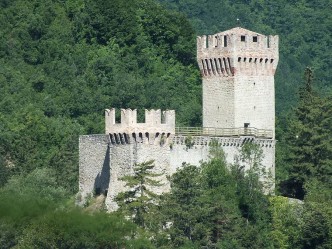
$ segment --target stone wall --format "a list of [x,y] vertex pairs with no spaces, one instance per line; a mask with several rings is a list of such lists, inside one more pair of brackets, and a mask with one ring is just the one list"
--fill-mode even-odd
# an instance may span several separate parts
[[226,128],[237,128],[244,127],[244,123],[248,123],[250,127],[269,130],[274,134],[275,110],[274,76],[279,59],[278,48],[279,39],[278,36],[266,36],[241,28],[234,28],[234,29],[208,36],[202,36],[197,38],[197,59],[203,79],[203,127]]
[[125,109],[120,109],[121,115],[121,122],[119,123],[116,122],[116,108],[110,109],[105,109],[105,134],[116,133],[123,133],[127,134],[138,133],[156,133],[175,134],[175,111],[171,110],[161,111],[160,109],[156,110],[145,110],[145,123],[137,123],[137,110]]
[[[258,139],[251,137],[244,137],[232,138],[218,137],[196,136],[192,137],[191,146],[189,146],[185,136],[174,136],[167,141],[163,141],[154,139],[149,140],[145,139],[137,141],[131,138],[129,143],[114,143],[104,135],[94,135],[90,136],[80,136],[80,192],[82,196],[86,196],[92,193],[96,192],[96,188],[100,188],[101,192],[107,192],[107,196],[105,203],[108,210],[112,211],[117,209],[117,205],[114,200],[116,195],[126,190],[125,183],[119,178],[133,173],[133,165],[154,159],[155,168],[153,172],[164,175],[158,178],[164,185],[154,188],[153,191],[159,194],[163,192],[169,191],[170,185],[166,178],[174,173],[185,163],[199,166],[201,162],[209,160],[209,145],[212,139],[217,140],[223,149],[226,155],[226,159],[228,163],[234,163],[243,144],[250,142],[256,143],[261,146],[264,155],[262,163],[267,171],[269,171],[274,179],[274,139]],[[261,180],[265,181],[264,176]]]
[[274,80],[274,76],[249,76],[244,79],[241,77],[237,77],[234,81],[234,127],[243,127],[245,122],[246,123],[250,124],[249,127],[255,127],[255,128],[271,130],[273,131],[273,136],[274,138],[275,122],[275,103]]
[[110,170],[109,151],[109,135],[100,134],[98,135],[85,135],[79,137],[79,192],[81,196],[81,201],[85,202],[84,201],[87,196],[96,192],[104,193],[108,189],[109,181]]
[[234,93],[235,91],[234,86],[234,82],[233,78],[225,78],[225,79],[213,77],[204,78],[203,83],[203,127],[228,128],[235,128],[235,101]]
[[[209,160],[209,145],[212,139],[217,140],[225,153],[227,162],[231,164],[235,163],[238,158],[240,150],[245,143],[256,143],[262,148],[263,154],[262,164],[266,172],[270,173],[271,178],[267,179],[265,175],[261,175],[261,181],[269,181],[272,185],[270,190],[274,189],[273,181],[275,172],[275,142],[274,135],[275,117],[274,76],[279,59],[278,48],[279,36],[267,36],[241,28],[236,28],[208,36],[197,37],[197,60],[203,79],[203,131],[209,131],[205,128],[229,129],[244,127],[271,131],[269,135],[264,134],[256,137],[249,137],[247,131],[237,134],[237,137],[227,137],[193,136],[189,144],[185,136],[175,135],[175,113],[172,109],[167,111],[155,110],[145,110],[145,123],[137,123],[137,110],[121,109],[121,122],[117,123],[114,108],[105,110],[105,135],[80,136],[79,154],[80,153],[79,186],[81,197],[81,205],[88,195],[97,192],[108,194],[105,203],[109,211],[116,210],[117,206],[114,199],[117,194],[127,189],[124,182],[120,180],[123,176],[133,174],[133,168],[135,164],[153,160],[155,164],[155,173],[164,173],[160,180],[165,184],[152,190],[157,193],[168,191],[170,187],[166,177],[172,174],[185,163],[197,165],[204,161]],[[249,165],[243,165],[247,170]],[[210,133],[198,133],[206,135]]]

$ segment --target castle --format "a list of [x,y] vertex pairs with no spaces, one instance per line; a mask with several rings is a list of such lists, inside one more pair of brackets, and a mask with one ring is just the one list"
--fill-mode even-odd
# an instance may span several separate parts
[[154,191],[160,193],[169,190],[169,183],[165,177],[174,173],[184,162],[195,165],[199,165],[201,161],[207,161],[209,157],[209,145],[211,140],[217,140],[225,153],[227,161],[232,164],[238,155],[241,147],[246,143],[255,143],[261,146],[263,153],[262,164],[267,172],[271,173],[274,179],[275,165],[275,107],[274,76],[278,62],[278,36],[266,36],[238,27],[213,35],[197,37],[197,59],[203,80],[203,127],[175,127],[175,111],[145,110],[145,123],[137,123],[137,110],[121,109],[121,122],[116,124],[116,109],[105,109],[105,134],[79,136],[79,189],[82,203],[92,193],[106,193],[105,205],[109,211],[115,210],[117,206],[114,199],[117,194],[125,190],[125,183],[118,179],[132,173],[132,169],[135,164],[154,159],[155,171],[164,174],[160,180],[164,183],[161,187],[157,187]]

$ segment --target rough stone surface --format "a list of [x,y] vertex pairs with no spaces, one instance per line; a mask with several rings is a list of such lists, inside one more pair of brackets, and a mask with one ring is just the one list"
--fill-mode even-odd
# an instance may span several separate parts
[[241,28],[234,28],[234,29],[208,36],[202,36],[197,38],[197,59],[203,79],[203,127],[230,128],[235,128],[244,127],[245,122],[251,127],[262,129],[272,130],[274,137],[275,123],[275,109],[274,76],[279,59],[278,50],[278,36],[266,36]]
[[79,141],[79,192],[81,196],[82,202],[90,194],[94,193],[96,191],[100,192],[104,192],[108,188],[109,180],[110,165],[109,158],[109,135],[100,134],[98,135],[90,135],[80,136]]
[[[185,163],[196,165],[209,160],[209,145],[212,139],[217,140],[225,153],[227,162],[231,164],[236,163],[241,147],[246,143],[256,143],[262,148],[263,154],[262,164],[266,172],[274,179],[275,173],[275,110],[274,75],[278,62],[278,36],[266,36],[241,28],[235,28],[227,31],[208,36],[197,37],[197,59],[203,79],[203,133],[191,136],[190,147],[185,136],[179,130],[176,135],[175,128],[175,112],[171,110],[162,112],[158,110],[145,110],[145,123],[137,123],[137,110],[121,109],[121,123],[116,123],[115,109],[105,109],[105,135],[95,135],[81,136],[79,143],[79,187],[81,199],[79,203],[83,204],[86,197],[94,192],[107,194],[105,203],[108,210],[112,211],[118,209],[114,199],[117,194],[126,190],[125,182],[121,181],[121,177],[132,174],[134,165],[154,159],[155,173],[164,173],[159,179],[164,184],[152,190],[157,193],[168,191],[170,187],[167,177],[171,175]],[[245,129],[239,133],[223,133],[217,136],[208,132],[218,129],[230,130],[239,128]],[[269,135],[263,134],[252,136],[245,127],[271,131]],[[272,184],[269,190],[274,190],[273,180],[262,174],[260,180]],[[250,165],[243,165],[247,170]]]

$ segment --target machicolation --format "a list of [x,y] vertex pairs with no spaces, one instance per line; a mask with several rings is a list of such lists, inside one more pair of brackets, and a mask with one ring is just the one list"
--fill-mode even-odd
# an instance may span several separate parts
[[[121,121],[116,123],[116,109],[105,109],[105,134],[80,136],[79,143],[79,189],[81,197],[81,203],[94,192],[107,193],[105,204],[109,211],[116,210],[117,206],[114,200],[117,194],[125,190],[125,184],[120,178],[133,172],[133,165],[154,159],[156,173],[163,173],[160,180],[165,184],[152,190],[158,193],[168,191],[170,187],[166,176],[173,174],[184,163],[199,165],[203,161],[210,160],[209,147],[212,141],[217,142],[224,151],[228,162],[233,163],[237,160],[241,147],[247,143],[254,143],[259,145],[263,153],[262,164],[267,172],[274,178],[275,167],[275,107],[274,76],[279,59],[278,50],[279,36],[266,36],[239,27],[212,35],[197,37],[197,61],[201,72],[203,84],[203,127],[176,127],[175,110],[145,110],[145,122],[137,122],[137,109],[120,109]],[[261,181],[267,181],[266,176],[261,175]],[[273,191],[273,183],[270,190]]]

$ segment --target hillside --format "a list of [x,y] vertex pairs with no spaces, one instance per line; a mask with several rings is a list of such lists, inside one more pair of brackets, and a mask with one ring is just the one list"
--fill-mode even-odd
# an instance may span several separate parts
[[185,125],[199,125],[201,113],[201,87],[199,75],[195,61],[195,36],[191,25],[183,15],[165,9],[152,0],[126,2],[119,0],[106,2],[83,0],[79,1],[41,0],[26,1],[15,0],[0,2],[0,159],[2,171],[0,185],[4,184],[8,175],[13,173],[29,172],[35,168],[48,166],[56,169],[60,183],[71,189],[73,193],[77,191],[77,169],[78,134],[103,133],[103,110],[110,107],[123,108],[138,108],[141,115],[144,108],[176,109],[177,113],[177,123]]
[[[332,31],[331,4],[329,0],[270,1],[162,0],[108,0],[0,0],[0,248],[135,248],[139,249],[156,248],[216,248],[261,248],[332,249],[332,155],[331,35]],[[130,177],[124,179],[132,188],[118,196],[119,211],[110,214],[104,211],[104,196],[91,195],[83,209],[74,204],[79,201],[78,188],[78,137],[84,134],[104,133],[104,108],[139,108],[138,119],[142,121],[143,108],[176,109],[177,125],[201,126],[201,80],[196,60],[196,36],[225,30],[238,26],[265,34],[280,34],[280,63],[276,75],[277,100],[276,196],[265,195],[263,185],[258,179],[262,158],[261,148],[253,143],[240,148],[240,159],[233,165],[226,164],[224,153],[218,144],[211,143],[210,160],[197,167],[185,164],[173,175],[168,177],[171,187],[170,193],[159,196],[149,191],[144,184],[158,184],[154,179],[141,179],[154,175],[149,172]],[[252,165],[248,171],[243,171],[245,161]],[[136,165],[148,169],[154,165]],[[300,199],[292,202],[284,196]]]
[[316,89],[325,94],[331,93],[332,85],[331,87],[332,77],[331,71],[332,63],[332,17],[331,13],[332,9],[331,1],[327,0],[309,1],[311,0],[295,1],[282,0],[278,1],[242,0],[231,1],[203,0],[184,0],[180,1],[172,0],[160,0],[163,4],[169,8],[174,9],[186,14],[192,24],[195,28],[197,34],[212,34],[221,31],[227,30],[236,26],[240,26],[259,33],[266,34],[278,34],[280,38],[280,58],[278,68],[276,75],[276,109],[279,116],[286,110],[295,105],[298,99],[297,93],[299,86],[303,80],[303,72],[306,67],[310,67],[315,71]]

